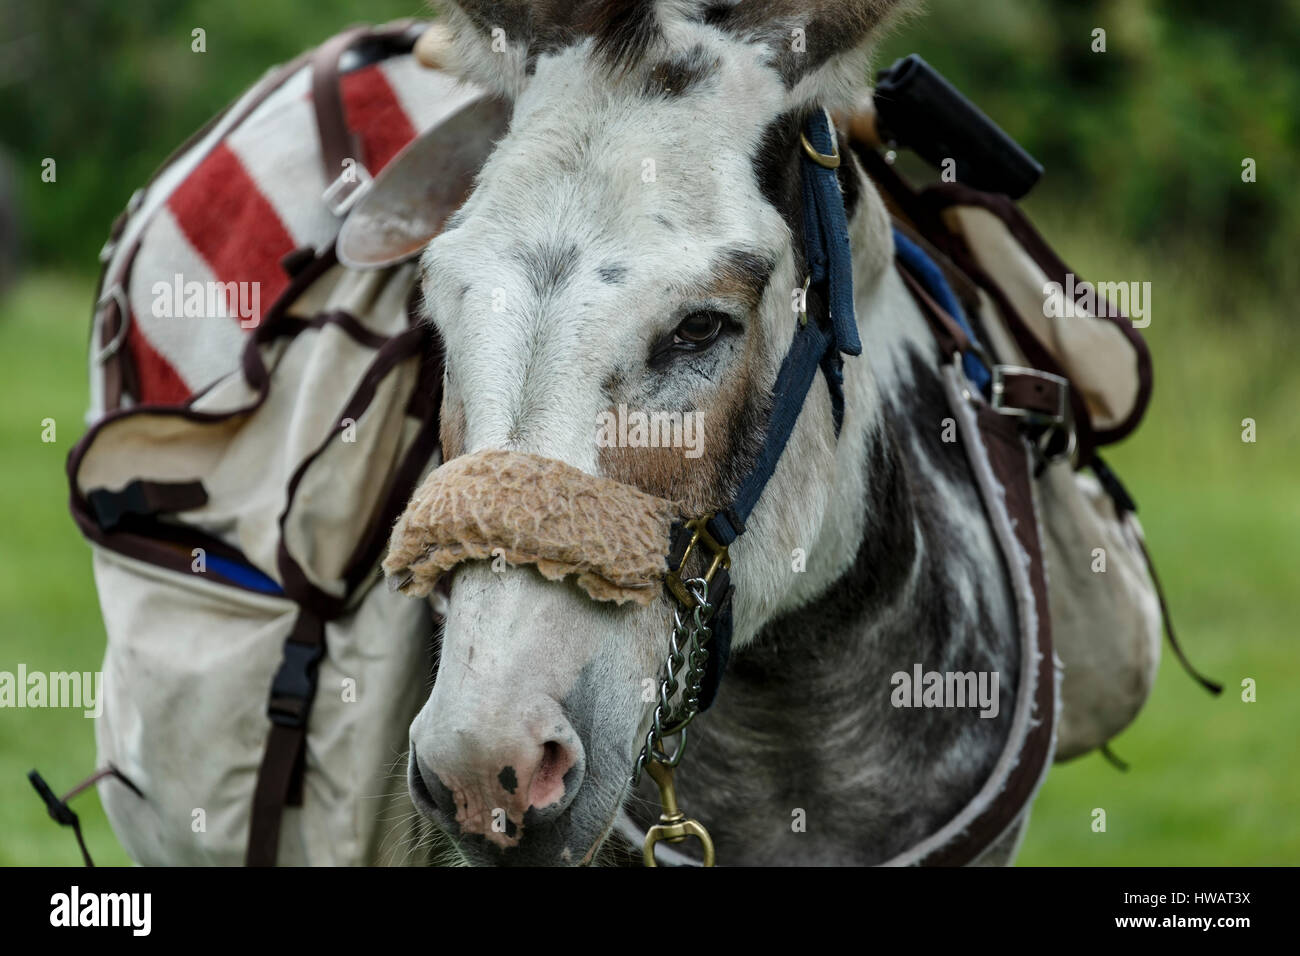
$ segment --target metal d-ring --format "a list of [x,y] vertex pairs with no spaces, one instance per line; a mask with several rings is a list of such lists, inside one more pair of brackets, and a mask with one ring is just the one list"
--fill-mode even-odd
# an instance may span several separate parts
[[112,287],[102,295],[95,305],[95,313],[97,318],[109,303],[117,303],[120,327],[113,339],[98,351],[95,356],[95,363],[101,365],[118,352],[125,340],[130,324],[130,311],[125,292],[120,283],[114,283]]

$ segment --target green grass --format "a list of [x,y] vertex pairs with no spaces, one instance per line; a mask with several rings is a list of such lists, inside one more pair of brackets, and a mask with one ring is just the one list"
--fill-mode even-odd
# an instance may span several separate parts
[[[1060,238],[1062,256],[1085,276],[1108,280],[1152,280],[1153,321],[1145,332],[1155,360],[1155,392],[1151,409],[1139,433],[1107,456],[1137,500],[1152,554],[1165,587],[1183,647],[1197,668],[1225,684],[1223,696],[1214,699],[1187,676],[1166,645],[1158,680],[1144,710],[1111,747],[1131,768],[1122,774],[1096,753],[1053,768],[1036,803],[1019,863],[1023,865],[1243,865],[1300,863],[1300,695],[1300,657],[1296,650],[1300,613],[1300,383],[1293,363],[1300,350],[1300,329],[1258,283],[1235,280],[1205,255],[1178,249],[1137,250],[1104,238],[1096,227],[1077,233],[1064,216],[1044,234]],[[1257,443],[1243,443],[1241,421],[1256,419]],[[1093,808],[1107,811],[1107,832],[1091,831]],[[1244,678],[1257,682],[1257,703],[1241,701]]]
[[[45,275],[24,281],[0,307],[0,353],[5,369],[0,418],[0,499],[5,517],[0,537],[0,670],[15,672],[20,661],[31,671],[99,671],[105,640],[91,573],[90,553],[66,511],[65,456],[82,433],[87,391],[85,362],[91,283],[83,278]],[[57,793],[65,792],[96,769],[93,723],[78,710],[48,709],[0,709],[0,864],[80,864],[80,855],[71,831],[52,822],[25,775],[35,766]],[[93,791],[72,801],[96,864],[130,863],[116,841]],[[55,419],[56,442],[42,442],[43,419]]]
[[[1154,312],[1147,334],[1156,358],[1156,399],[1139,436],[1108,456],[1136,497],[1186,650],[1200,668],[1228,685],[1222,698],[1210,698],[1167,653],[1152,697],[1132,727],[1114,742],[1114,750],[1133,767],[1122,774],[1095,754],[1053,769],[1036,804],[1020,865],[1300,864],[1300,746],[1300,661],[1294,649],[1300,606],[1300,498],[1295,481],[1300,472],[1300,379],[1293,370],[1300,332],[1256,283],[1236,283],[1210,260],[1175,250],[1136,251],[1094,229],[1080,232],[1062,216],[1045,234],[1062,238],[1061,253],[1086,277],[1153,281]],[[105,640],[90,572],[89,552],[67,516],[64,458],[81,432],[86,390],[84,363],[89,282],[65,276],[39,275],[27,280],[0,308],[0,355],[4,355],[4,400],[0,407],[1,490],[6,514],[0,539],[0,670],[96,670]],[[69,788],[94,769],[93,725],[75,710],[0,710],[0,864],[75,864],[79,860],[72,835],[49,821],[24,775],[38,766],[57,791]],[[127,863],[92,792],[75,800],[97,863]],[[1242,703],[1239,684],[1247,676],[1258,682],[1258,703]],[[1241,419],[1257,420],[1258,443],[1241,442]],[[57,442],[41,443],[41,421],[57,421]],[[1092,832],[1092,810],[1106,809],[1107,833]]]

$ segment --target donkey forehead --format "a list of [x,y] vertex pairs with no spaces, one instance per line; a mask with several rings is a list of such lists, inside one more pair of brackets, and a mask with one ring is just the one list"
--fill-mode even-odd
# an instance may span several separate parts
[[680,265],[696,261],[712,243],[773,245],[781,224],[774,210],[762,206],[754,165],[768,127],[776,118],[783,102],[781,80],[748,45],[705,34],[683,45],[662,45],[627,70],[612,69],[594,55],[590,41],[539,58],[533,78],[515,105],[510,131],[484,167],[479,187],[453,222],[468,226],[456,240],[467,253],[471,244],[499,248],[517,238],[569,234],[581,250],[635,251],[656,269],[655,253],[672,254]]
[[[483,169],[478,188],[423,258],[426,295],[447,342],[449,361],[471,375],[494,370],[499,384],[531,382],[536,403],[536,354],[543,353],[554,374],[541,379],[565,383],[563,404],[570,410],[602,400],[602,372],[626,361],[685,304],[727,298],[752,311],[764,280],[780,262],[789,243],[789,230],[760,187],[756,166],[767,128],[781,111],[782,89],[780,78],[746,45],[703,33],[683,46],[665,46],[625,73],[593,61],[589,43],[539,57],[531,83],[517,103],[510,130]],[[530,367],[534,374],[502,374],[511,363]]]

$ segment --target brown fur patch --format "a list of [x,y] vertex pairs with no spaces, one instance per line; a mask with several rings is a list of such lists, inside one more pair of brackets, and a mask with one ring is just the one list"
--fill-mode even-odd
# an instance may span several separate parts
[[702,455],[688,459],[683,448],[606,447],[599,450],[598,461],[601,474],[650,494],[680,502],[688,515],[697,516],[711,513],[726,506],[758,452],[765,422],[767,398],[757,375],[762,349],[762,335],[751,334],[737,367],[730,368],[709,406],[702,408]]
[[738,302],[751,312],[758,308],[775,266],[770,259],[742,250],[732,250],[721,257],[714,265],[714,274],[706,290],[707,295]]
[[721,64],[719,59],[707,57],[702,50],[698,48],[685,55],[677,56],[658,63],[651,69],[645,85],[645,93],[652,96],[663,95],[674,97],[683,96],[693,88],[702,84],[716,74]]
[[444,395],[440,413],[440,444],[443,462],[459,457],[464,453],[466,424],[464,408],[460,399],[454,399],[449,395]]
[[457,0],[456,4],[485,35],[495,27],[503,28],[511,41],[526,40],[532,58],[542,54],[553,53],[572,45],[587,37],[595,38],[597,54],[610,65],[626,69],[640,59],[659,33],[653,3],[647,0],[504,0]]

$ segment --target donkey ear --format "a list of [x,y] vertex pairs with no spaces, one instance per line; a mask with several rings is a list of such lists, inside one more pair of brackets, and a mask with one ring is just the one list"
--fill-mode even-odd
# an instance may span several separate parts
[[851,100],[866,80],[866,56],[887,25],[916,7],[917,0],[740,0],[734,3],[712,3],[706,8],[705,19],[721,29],[768,48],[772,65],[781,75],[795,100],[808,103],[817,102],[832,108],[848,105],[844,100]]
[[430,42],[421,58],[432,57],[434,65],[475,84],[512,100],[517,98],[528,78],[530,50],[535,34],[535,6],[527,0],[455,0],[444,4],[445,17],[429,31],[437,46]]

